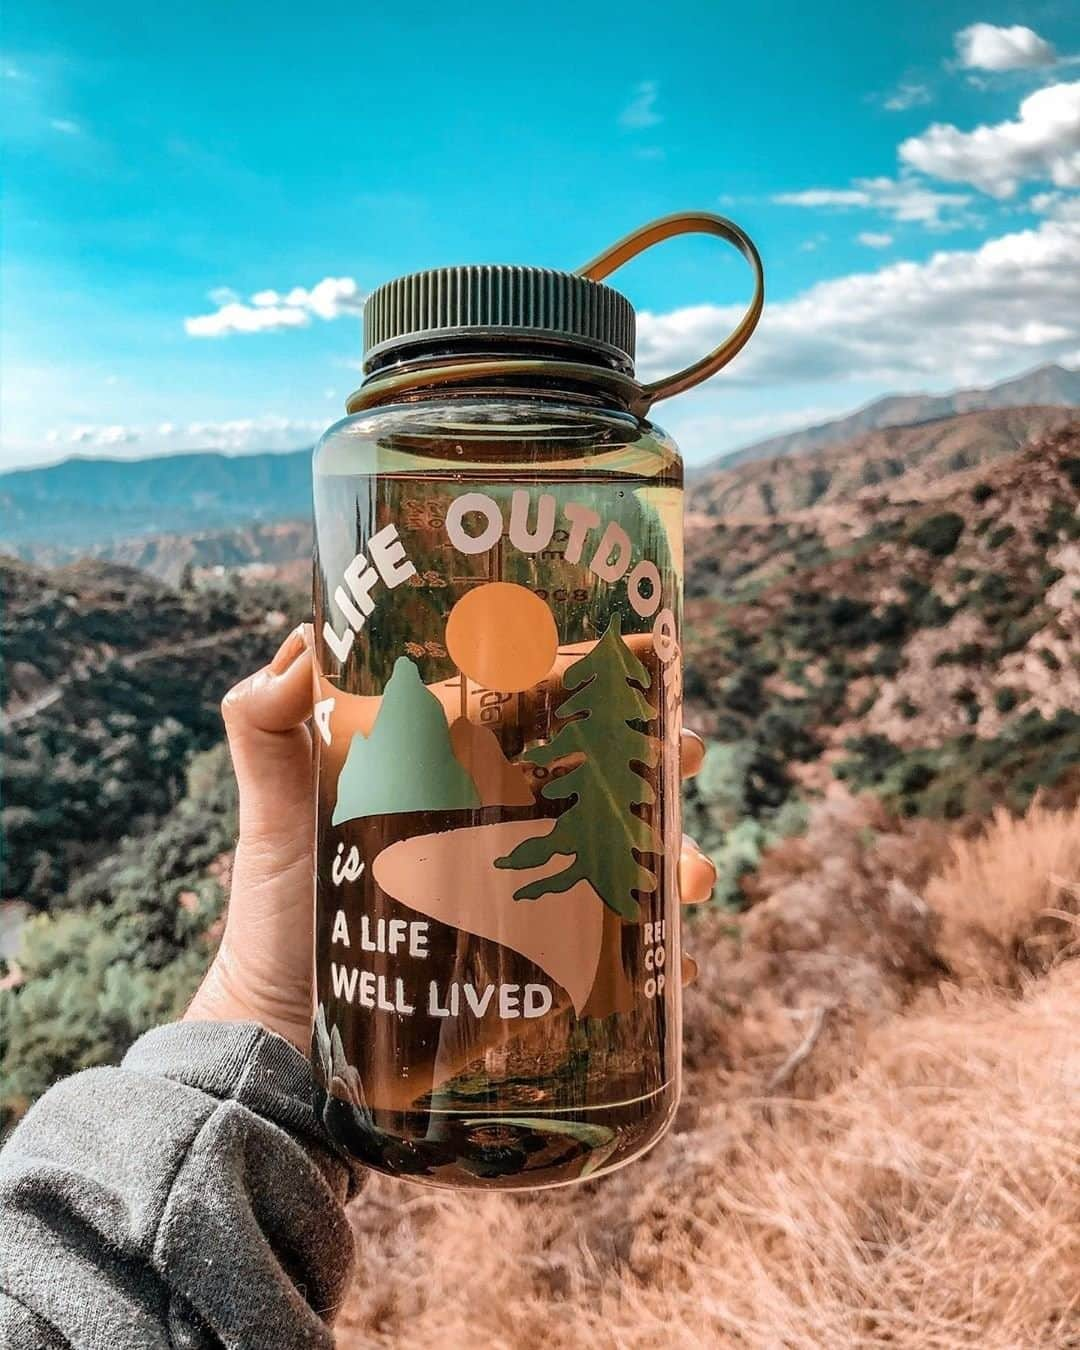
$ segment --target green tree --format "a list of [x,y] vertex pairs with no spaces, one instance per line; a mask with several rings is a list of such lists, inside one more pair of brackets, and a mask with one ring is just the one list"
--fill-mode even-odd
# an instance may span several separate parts
[[954,550],[965,525],[964,519],[955,512],[944,512],[922,520],[911,531],[909,537],[911,543],[935,557],[942,558],[951,554]]
[[496,860],[496,866],[521,870],[541,866],[557,855],[572,855],[573,861],[558,873],[532,881],[515,892],[515,900],[532,900],[547,894],[564,892],[580,881],[588,881],[606,905],[626,920],[637,921],[640,907],[631,892],[649,893],[656,888],[656,875],[636,856],[659,852],[661,846],[655,830],[632,809],[655,803],[655,792],[640,770],[655,768],[659,758],[659,742],[634,724],[654,721],[657,715],[643,693],[651,684],[650,674],[622,639],[620,621],[616,613],[595,648],[567,669],[563,682],[572,695],[556,711],[565,724],[549,742],[530,751],[526,758],[544,767],[569,756],[585,756],[572,769],[546,782],[541,794],[550,801],[570,800],[551,833],[522,841],[509,855]]

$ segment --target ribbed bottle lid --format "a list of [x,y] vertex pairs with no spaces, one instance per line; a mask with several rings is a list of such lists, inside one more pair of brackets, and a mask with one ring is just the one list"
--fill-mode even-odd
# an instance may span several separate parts
[[472,265],[434,269],[401,277],[375,289],[364,306],[364,345],[365,371],[390,350],[430,338],[528,336],[600,351],[632,374],[635,348],[635,313],[629,301],[615,289],[571,273],[532,267],[505,265]]

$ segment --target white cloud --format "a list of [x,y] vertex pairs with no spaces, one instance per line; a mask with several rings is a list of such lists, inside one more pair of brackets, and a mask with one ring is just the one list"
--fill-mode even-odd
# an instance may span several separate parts
[[1014,195],[1022,181],[1048,179],[1058,187],[1080,187],[1080,81],[1050,85],[1026,97],[1020,105],[1018,120],[980,127],[967,133],[950,124],[933,124],[923,135],[904,140],[899,149],[900,158],[915,168],[940,179],[969,184],[1000,200]]
[[885,98],[883,105],[887,111],[904,111],[916,106],[921,106],[932,102],[932,96],[928,87],[923,84],[902,82],[891,95]]
[[998,71],[1036,68],[1055,64],[1058,57],[1053,46],[1028,27],[1020,25],[1002,27],[987,23],[976,23],[956,33],[954,38],[959,64],[962,68]]
[[658,125],[663,119],[656,109],[659,93],[659,84],[654,80],[649,79],[639,83],[635,88],[633,97],[619,115],[619,122],[622,127],[632,130],[644,129]]
[[63,118],[51,118],[49,124],[53,130],[66,135],[77,135],[81,133],[81,128],[78,123],[72,120]]
[[115,425],[77,425],[63,429],[53,429],[46,433],[46,440],[52,444],[60,444],[76,447],[109,448],[132,443],[138,438],[132,428]]
[[893,235],[883,232],[862,231],[856,237],[857,242],[867,247],[875,249],[881,249],[889,247],[893,242]]
[[[898,262],[877,270],[819,283],[795,298],[767,306],[760,328],[748,347],[721,379],[735,385],[754,386],[821,381],[873,381],[884,387],[916,381],[970,383],[1004,377],[1019,368],[1065,356],[1080,343],[1080,221],[1048,219],[1038,227],[994,238],[975,250],[940,250],[924,262]],[[690,363],[719,341],[738,319],[740,307],[702,305],[659,315],[646,312],[639,315],[639,371],[646,380]]]
[[268,416],[258,418],[236,419],[224,421],[196,421],[183,424],[163,422],[154,426],[132,425],[78,425],[55,428],[46,433],[45,439],[50,444],[71,452],[113,450],[124,446],[128,455],[153,454],[184,450],[217,450],[234,453],[262,450],[291,450],[311,444],[326,426],[324,422]]
[[310,290],[298,286],[283,295],[268,289],[252,296],[252,302],[255,306],[301,308],[324,320],[332,320],[347,312],[362,309],[362,298],[356,281],[348,277],[337,278],[327,277]]
[[270,288],[253,293],[248,303],[241,302],[229,288],[216,288],[209,297],[218,307],[214,312],[184,319],[184,327],[190,337],[215,338],[234,333],[253,333],[308,326],[312,316],[327,321],[362,310],[363,298],[356,281],[350,277],[326,277],[310,289],[295,287],[283,294]]
[[240,303],[228,303],[213,313],[184,319],[184,327],[189,336],[203,338],[217,338],[233,333],[249,333],[307,326],[311,319],[304,310],[277,306],[254,307]]
[[943,212],[963,209],[970,201],[968,194],[937,191],[911,179],[894,180],[887,177],[855,179],[851,187],[842,189],[817,188],[774,195],[772,200],[779,204],[806,208],[871,209],[876,210],[900,222],[917,222],[932,228],[949,228],[954,222],[943,219]]
[[281,417],[265,416],[217,422],[192,422],[173,432],[173,438],[182,440],[191,447],[210,448],[234,452],[262,449],[293,449],[313,441],[325,428],[325,422]]

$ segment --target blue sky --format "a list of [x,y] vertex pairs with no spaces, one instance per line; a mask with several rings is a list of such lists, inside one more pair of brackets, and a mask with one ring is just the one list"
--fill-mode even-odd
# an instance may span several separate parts
[[[728,374],[656,411],[693,460],[855,405],[885,391],[993,381],[1051,358],[1080,363],[1080,22],[1067,4],[760,3],[741,12],[714,3],[493,5],[187,4],[11,0],[0,68],[5,105],[3,467],[58,459],[69,453],[145,454],[185,448],[286,448],[309,443],[358,381],[360,297],[383,280],[416,268],[465,261],[511,261],[572,268],[637,223],[690,206],[727,212],[755,235],[766,261],[770,306],[758,339]],[[641,314],[642,371],[649,376],[692,358],[729,326],[747,280],[708,240],[675,242],[619,275]]]

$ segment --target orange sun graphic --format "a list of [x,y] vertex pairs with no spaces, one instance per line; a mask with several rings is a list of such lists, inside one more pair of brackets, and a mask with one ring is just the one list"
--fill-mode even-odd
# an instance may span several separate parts
[[546,604],[530,590],[513,582],[490,582],[471,589],[456,602],[448,618],[446,628],[446,647],[456,666],[471,681],[501,693],[521,692],[540,682],[553,668],[558,648],[558,634],[554,620]]

